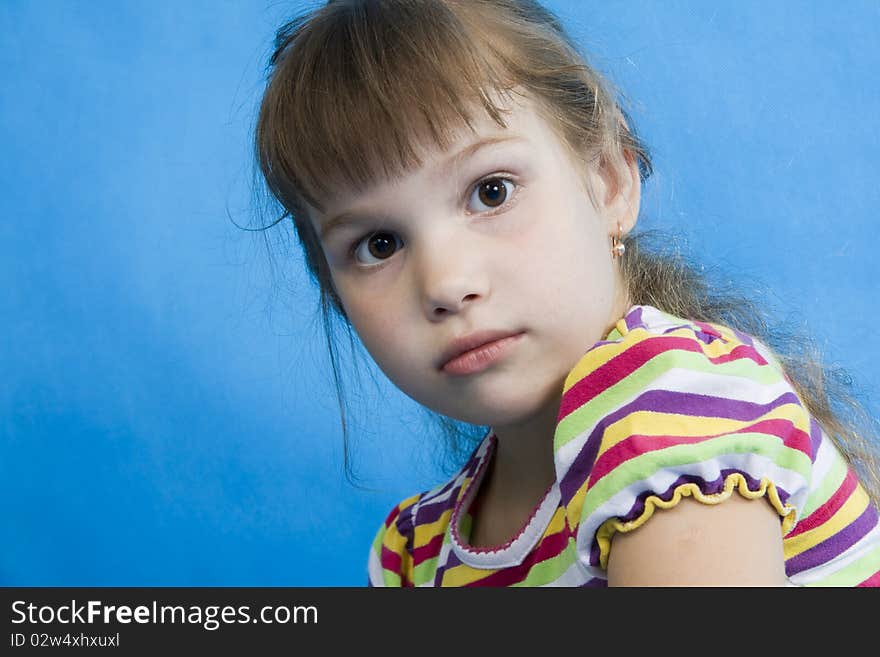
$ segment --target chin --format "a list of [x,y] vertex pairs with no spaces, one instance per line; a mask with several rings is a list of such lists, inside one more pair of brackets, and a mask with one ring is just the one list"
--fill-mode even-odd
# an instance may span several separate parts
[[549,404],[555,404],[553,413],[557,413],[561,397],[561,392],[551,399],[543,398],[530,391],[529,395],[518,396],[508,395],[503,397],[499,395],[487,396],[473,396],[470,403],[466,409],[459,408],[447,415],[471,424],[494,427],[515,425],[524,423],[538,414],[546,411]]

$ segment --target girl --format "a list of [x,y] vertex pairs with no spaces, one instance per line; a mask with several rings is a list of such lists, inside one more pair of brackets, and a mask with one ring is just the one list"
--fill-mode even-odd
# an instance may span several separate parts
[[[740,295],[720,293],[701,273],[636,233],[642,185],[652,172],[648,152],[607,87],[550,12],[532,0],[339,0],[306,13],[279,29],[256,131],[256,156],[269,190],[295,226],[311,276],[318,283],[328,331],[332,312],[353,328],[382,371],[405,393],[437,414],[453,439],[472,426],[480,440],[450,481],[400,502],[380,526],[367,561],[370,585],[520,585],[880,585],[877,460],[872,421],[809,354],[791,355],[767,329],[760,309]],[[830,408],[836,399],[857,412],[844,415]]]

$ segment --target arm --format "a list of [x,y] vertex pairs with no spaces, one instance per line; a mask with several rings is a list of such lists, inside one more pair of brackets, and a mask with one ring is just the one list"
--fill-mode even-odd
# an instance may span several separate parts
[[749,500],[735,493],[719,504],[705,504],[688,497],[671,509],[657,509],[648,522],[633,531],[614,534],[608,561],[608,586],[786,586],[780,515],[762,498]]

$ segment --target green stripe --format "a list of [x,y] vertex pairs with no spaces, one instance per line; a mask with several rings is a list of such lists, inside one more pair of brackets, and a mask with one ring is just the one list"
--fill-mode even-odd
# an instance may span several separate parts
[[401,587],[401,578],[398,574],[391,571],[383,568],[383,573],[384,585],[387,587]]
[[770,457],[776,465],[797,472],[806,478],[812,464],[810,458],[801,451],[785,447],[779,437],[771,434],[750,432],[737,434],[730,434],[706,440],[696,444],[677,445],[645,453],[622,463],[588,490],[581,516],[581,520],[587,517],[602,504],[619,492],[634,483],[646,480],[656,472],[665,468],[705,462],[727,454],[745,454],[752,453]]
[[[416,586],[435,578],[439,557],[443,552],[444,547],[451,542],[451,535],[448,524],[443,536],[443,540],[437,556],[422,562],[414,568],[413,578]],[[462,518],[461,525],[469,533],[471,519],[469,514],[465,513]]]
[[373,550],[377,556],[381,556],[381,551],[385,533],[386,529],[384,522],[377,532],[374,538],[372,545]]
[[527,587],[540,586],[558,579],[577,559],[575,539],[570,538],[565,548],[557,555],[532,566],[528,573],[526,578],[520,582],[513,584],[514,587]]
[[439,558],[440,555],[424,561],[414,568],[413,575],[414,584],[418,586],[434,579]]
[[821,580],[807,584],[806,586],[817,587],[850,587],[855,586],[880,570],[880,545],[862,557],[839,571]]
[[[660,353],[616,384],[609,387],[568,415],[557,425],[554,436],[554,452],[594,425],[598,419],[606,416],[619,408],[624,402],[633,399],[640,390],[649,389],[652,382],[673,368],[685,369],[694,372],[701,372],[719,376],[744,378],[763,386],[775,384],[782,380],[782,375],[771,367],[761,366],[751,360],[744,358],[717,364],[711,363],[705,354],[675,349],[671,349]],[[741,380],[731,379],[731,386],[739,387],[744,384]]]
[[840,456],[835,455],[833,464],[826,474],[824,479],[819,486],[809,496],[801,517],[806,517],[830,499],[831,495],[839,488],[846,476],[847,472],[847,464]]

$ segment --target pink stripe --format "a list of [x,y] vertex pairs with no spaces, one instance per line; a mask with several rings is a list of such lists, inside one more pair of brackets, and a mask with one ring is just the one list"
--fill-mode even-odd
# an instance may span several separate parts
[[401,556],[384,546],[383,545],[381,555],[381,564],[384,570],[388,570],[401,576],[401,586],[408,586],[410,585],[402,570]]
[[417,548],[413,551],[413,563],[414,567],[419,565],[424,561],[438,556],[443,544],[444,533],[436,534],[427,544]]
[[641,455],[679,445],[695,444],[718,437],[755,432],[766,434],[782,439],[785,447],[810,454],[807,450],[810,444],[809,435],[793,426],[787,419],[769,419],[748,425],[734,431],[717,434],[684,437],[678,436],[657,436],[640,434],[632,435],[616,444],[598,457],[589,477],[589,487],[595,485],[601,478],[626,461]]
[[705,333],[712,336],[721,338],[722,336],[715,328],[708,324],[708,323],[696,320],[692,320],[692,323],[697,326]]
[[738,345],[727,354],[711,358],[703,352],[701,343],[691,338],[663,335],[650,337],[635,344],[587,374],[570,388],[563,396],[557,421],[558,422],[608,388],[616,384],[640,368],[658,354],[674,350],[702,353],[710,363],[719,364],[744,359],[750,359],[760,365],[768,365],[767,361],[753,347],[746,345]]
[[728,353],[714,358],[709,358],[710,361],[716,364],[739,360],[745,358],[752,360],[760,365],[768,365],[767,361],[753,347],[746,345],[738,345]]
[[880,571],[878,571],[872,575],[868,578],[857,585],[857,587],[880,587]]
[[563,530],[544,537],[537,548],[519,565],[490,572],[487,576],[466,585],[471,587],[482,586],[491,586],[495,587],[510,586],[524,580],[533,566],[541,562],[559,555],[567,546],[571,533],[567,526]]
[[384,524],[386,529],[391,526],[395,519],[399,514],[401,510],[399,505],[390,511],[390,512],[386,518]]
[[608,388],[629,376],[658,354],[675,349],[686,351],[701,352],[699,345],[693,339],[669,336],[655,336],[636,343],[586,375],[571,387],[563,396],[558,417],[558,422],[583,405]]
[[857,484],[857,480],[853,471],[849,469],[845,478],[839,487],[829,499],[812,513],[799,522],[795,527],[785,538],[789,539],[819,526],[828,520],[840,509],[856,488]]

